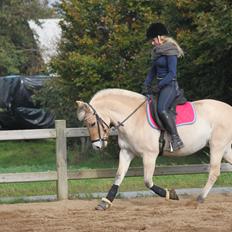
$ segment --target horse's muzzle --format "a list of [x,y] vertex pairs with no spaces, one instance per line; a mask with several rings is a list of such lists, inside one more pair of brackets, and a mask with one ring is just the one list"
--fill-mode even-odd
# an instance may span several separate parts
[[92,141],[92,146],[94,150],[100,150],[104,149],[107,145],[107,141],[105,140],[98,140],[93,142]]

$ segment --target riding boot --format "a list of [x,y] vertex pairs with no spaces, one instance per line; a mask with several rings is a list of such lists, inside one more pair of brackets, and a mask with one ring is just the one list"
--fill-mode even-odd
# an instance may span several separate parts
[[178,134],[175,121],[175,118],[170,115],[167,111],[162,111],[159,116],[164,124],[164,126],[167,131],[170,135],[171,136],[170,147],[171,152],[182,148],[184,145]]

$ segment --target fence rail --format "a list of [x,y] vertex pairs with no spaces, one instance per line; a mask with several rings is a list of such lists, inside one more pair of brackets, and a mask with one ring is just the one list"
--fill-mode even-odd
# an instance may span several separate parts
[[[43,139],[52,138],[56,139],[56,163],[57,169],[56,171],[40,172],[16,173],[6,173],[0,174],[0,183],[13,183],[24,182],[47,181],[57,181],[57,199],[61,200],[68,198],[68,180],[78,179],[99,178],[110,178],[115,176],[116,169],[95,169],[87,170],[67,171],[67,138],[74,137],[85,137],[89,136],[88,132],[86,128],[66,128],[66,122],[63,120],[57,120],[55,124],[55,129],[47,129],[25,130],[0,131],[0,141],[7,140],[20,140]],[[185,174],[190,174],[207,173],[209,168],[209,164],[184,165],[160,167],[156,167],[154,175],[158,175]],[[143,168],[137,167],[135,168],[129,168],[126,176],[143,176]],[[228,172],[232,171],[232,165],[224,162],[221,166],[221,172]],[[111,131],[111,135],[116,135],[116,131]]]
[[[57,171],[48,171],[46,172],[36,172],[14,173],[8,173],[0,174],[0,183],[17,183],[25,182],[48,181],[57,181],[58,179],[57,175]],[[186,165],[170,166],[156,167],[154,175],[157,176],[168,175],[191,174],[197,174],[208,173],[209,164],[202,164],[200,165]],[[116,174],[117,169],[114,168],[110,169],[93,169],[87,170],[67,171],[67,179],[70,180],[91,179],[98,178],[111,178],[115,177],[115,172]],[[143,168],[139,167],[133,167],[128,170],[126,177],[143,176]],[[227,163],[223,163],[221,167],[221,172],[228,172],[232,171],[232,166]]]

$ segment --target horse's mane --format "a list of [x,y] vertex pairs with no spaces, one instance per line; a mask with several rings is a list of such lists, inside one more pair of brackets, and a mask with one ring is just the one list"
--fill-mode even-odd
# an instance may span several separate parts
[[104,99],[110,95],[117,96],[125,96],[131,98],[132,98],[140,100],[144,99],[144,96],[140,94],[129,90],[114,88],[110,89],[104,89],[97,92],[92,98],[90,102],[94,100],[98,100],[103,98]]

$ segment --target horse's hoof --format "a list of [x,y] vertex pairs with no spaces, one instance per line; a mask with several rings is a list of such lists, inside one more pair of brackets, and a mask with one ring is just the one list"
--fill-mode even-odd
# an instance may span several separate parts
[[179,200],[179,198],[175,190],[173,189],[171,189],[170,191],[169,189],[170,199],[175,200]]
[[168,199],[175,200],[179,200],[179,198],[175,190],[173,189],[169,190],[166,190],[167,194],[166,198]]
[[95,210],[102,210],[102,211],[107,209],[106,204],[106,203],[101,201],[95,208]]
[[108,199],[104,198],[103,198],[99,204],[95,207],[95,210],[105,210],[111,207],[112,205],[112,204]]
[[197,198],[197,202],[200,203],[204,203],[204,199],[200,194]]

